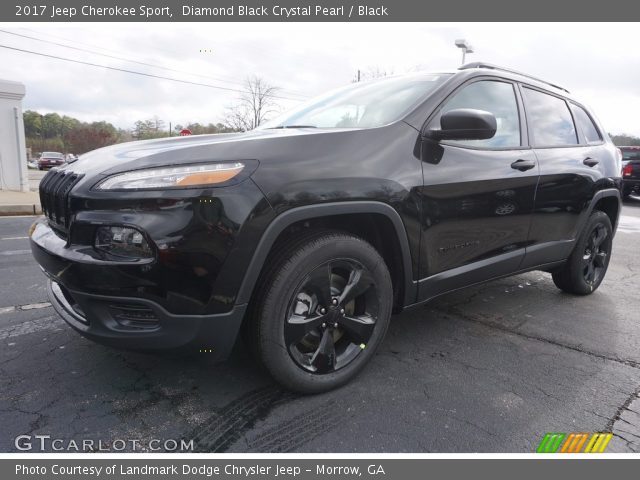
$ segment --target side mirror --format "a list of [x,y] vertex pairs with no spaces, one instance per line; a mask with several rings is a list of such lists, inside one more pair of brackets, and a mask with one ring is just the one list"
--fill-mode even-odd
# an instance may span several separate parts
[[437,141],[442,140],[480,140],[492,138],[495,134],[497,129],[497,122],[495,116],[491,113],[486,111],[473,109],[455,109],[442,114],[440,119],[441,129],[434,129],[427,131],[426,137]]

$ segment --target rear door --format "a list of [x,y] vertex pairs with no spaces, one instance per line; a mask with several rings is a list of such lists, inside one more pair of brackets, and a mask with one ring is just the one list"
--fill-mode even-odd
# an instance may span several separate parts
[[441,114],[453,109],[468,108],[489,111],[496,116],[498,127],[495,137],[487,140],[451,141],[425,144],[430,151],[423,157],[424,184],[419,193],[423,212],[420,261],[421,278],[419,296],[422,301],[443,292],[517,270],[523,258],[528,236],[536,186],[538,179],[538,168],[534,153],[527,146],[525,125],[520,101],[515,86],[512,82],[491,77],[474,80],[462,86],[442,103],[426,128],[439,128]]
[[526,258],[523,264],[524,268],[562,260],[569,255],[583,219],[598,187],[598,183],[603,177],[603,167],[607,162],[607,152],[601,135],[584,109],[560,96],[528,86],[522,85],[521,89],[529,128],[529,137],[539,164],[540,176],[532,219]]

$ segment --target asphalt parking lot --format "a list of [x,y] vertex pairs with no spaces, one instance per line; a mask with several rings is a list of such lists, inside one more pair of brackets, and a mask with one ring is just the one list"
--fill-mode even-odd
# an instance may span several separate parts
[[590,297],[574,297],[558,291],[547,273],[535,272],[497,281],[441,297],[426,306],[394,317],[383,347],[365,371],[352,384],[331,393],[306,397],[285,393],[254,365],[240,344],[228,362],[215,365],[205,356],[189,358],[121,352],[91,343],[72,332],[47,303],[45,279],[30,254],[26,232],[34,217],[0,218],[0,270],[2,277],[0,304],[0,452],[16,451],[14,438],[19,435],[49,435],[64,442],[101,441],[103,450],[122,446],[114,441],[127,440],[126,450],[159,448],[167,439],[192,441],[197,451],[244,452],[533,452],[546,432],[615,432],[608,452],[640,452],[640,254],[640,198],[625,203],[609,270],[602,287]]

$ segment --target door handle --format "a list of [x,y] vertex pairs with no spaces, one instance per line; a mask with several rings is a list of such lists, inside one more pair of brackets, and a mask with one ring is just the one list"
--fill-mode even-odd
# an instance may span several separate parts
[[597,165],[599,162],[599,161],[590,157],[588,157],[583,160],[583,164],[589,167],[593,167]]
[[511,168],[516,169],[521,171],[525,171],[534,168],[536,165],[535,161],[531,160],[517,159],[519,160],[517,160],[511,164]]

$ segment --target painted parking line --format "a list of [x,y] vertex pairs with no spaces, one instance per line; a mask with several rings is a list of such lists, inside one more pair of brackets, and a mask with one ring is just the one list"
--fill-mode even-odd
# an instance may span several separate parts
[[14,250],[4,251],[0,251],[0,255],[8,256],[30,254],[31,250],[26,249],[24,250]]
[[[45,317],[25,321],[18,324],[9,325],[5,326],[0,323],[0,340],[4,340],[40,331],[51,330],[61,330],[63,326],[60,318],[56,315],[50,315],[47,313]],[[0,307],[0,319],[2,318],[2,314],[48,308],[52,305],[48,302],[35,303],[5,307]]]
[[0,240],[18,240],[27,239],[30,237],[26,236],[19,236],[15,237],[4,237],[0,238]]
[[26,321],[17,325],[13,325],[5,327],[0,327],[0,340],[5,340],[17,337],[34,333],[47,331],[51,330],[56,331],[60,331],[64,330],[64,323],[62,319],[55,315],[51,315],[36,320]]
[[26,311],[30,310],[41,309],[51,307],[51,302],[41,302],[39,303],[21,305],[4,307],[0,307],[0,314],[8,313],[16,311]]

